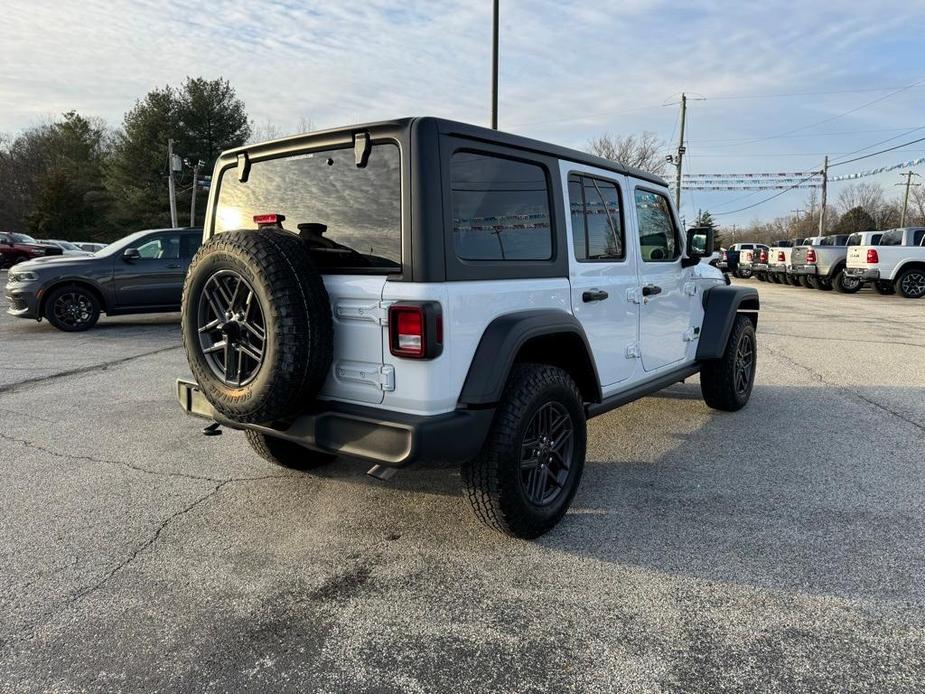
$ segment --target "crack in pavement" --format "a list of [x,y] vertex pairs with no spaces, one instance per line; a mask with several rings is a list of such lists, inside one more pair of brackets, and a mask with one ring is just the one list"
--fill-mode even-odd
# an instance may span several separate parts
[[50,375],[32,378],[0,386],[0,394],[14,392],[43,384],[47,382],[98,371],[103,371],[113,366],[120,365],[138,359],[159,354],[173,350],[182,349],[182,345],[175,345],[147,352],[89,366],[58,372]]
[[173,520],[187,513],[216,495],[227,485],[240,482],[259,481],[271,479],[289,479],[297,476],[291,475],[267,475],[259,477],[233,478],[221,481],[217,484],[207,493],[198,497],[185,507],[171,514],[161,522],[151,537],[136,547],[128,557],[107,573],[101,579],[91,586],[78,590],[66,600],[65,604],[70,605],[101,588],[114,576],[135,560],[142,553],[153,545]]
[[23,439],[0,432],[0,440],[18,444],[44,453],[60,459],[67,460],[89,462],[121,467],[145,474],[156,476],[214,482],[225,482],[231,480],[179,472],[170,472],[154,470],[127,462],[95,457],[94,456],[63,453],[26,439]]
[[818,382],[854,396],[862,401],[890,414],[920,430],[925,432],[925,426],[917,421],[855,390],[843,385],[829,381],[821,374],[809,367],[800,363],[785,353],[778,351],[763,344],[762,346],[768,353],[785,361],[792,365],[805,371]]

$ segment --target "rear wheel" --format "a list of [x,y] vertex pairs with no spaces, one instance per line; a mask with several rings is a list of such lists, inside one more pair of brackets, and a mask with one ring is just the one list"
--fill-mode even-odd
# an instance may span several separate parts
[[833,288],[831,280],[825,278],[815,277],[816,288],[825,291],[831,291]]
[[574,381],[562,368],[537,364],[520,364],[513,370],[494,418],[491,430],[479,456],[463,465],[463,477],[466,493],[475,515],[488,526],[507,534],[526,539],[535,538],[552,529],[568,510],[582,476],[586,447],[586,424],[582,399]]
[[337,455],[318,452],[288,441],[252,430],[245,430],[245,436],[254,451],[264,459],[279,466],[297,470],[308,470],[331,462],[336,459]]
[[770,275],[771,282],[775,283],[780,284],[784,281],[780,274],[781,273],[774,273]]
[[882,295],[891,295],[895,293],[895,288],[891,283],[883,281],[875,281],[873,284],[875,291]]
[[846,275],[845,269],[843,268],[836,274],[832,284],[835,290],[841,293],[852,294],[857,292],[861,289],[862,283],[860,279]]
[[787,276],[786,280],[790,285],[795,287],[804,286],[801,280],[801,276],[793,274]]
[[920,298],[925,296],[925,269],[917,268],[910,268],[900,273],[895,283],[895,290],[903,296],[907,298]]
[[93,292],[86,288],[78,285],[67,285],[53,289],[46,298],[44,312],[49,323],[58,329],[67,332],[79,332],[88,330],[96,324],[100,316],[101,308],[99,301]]
[[722,358],[705,362],[702,368],[700,378],[702,395],[707,405],[712,408],[725,411],[737,411],[747,404],[753,387],[756,370],[757,345],[754,325],[748,317],[740,314],[735,321]]

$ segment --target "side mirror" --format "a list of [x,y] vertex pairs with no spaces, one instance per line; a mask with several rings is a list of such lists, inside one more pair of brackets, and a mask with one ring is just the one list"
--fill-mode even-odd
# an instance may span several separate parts
[[707,227],[695,227],[687,230],[687,241],[686,248],[688,257],[682,258],[682,266],[689,267],[698,264],[701,259],[712,256],[714,252],[714,243],[715,233],[713,228]]
[[123,254],[123,260],[127,262],[131,262],[141,259],[141,254],[137,248],[127,248]]

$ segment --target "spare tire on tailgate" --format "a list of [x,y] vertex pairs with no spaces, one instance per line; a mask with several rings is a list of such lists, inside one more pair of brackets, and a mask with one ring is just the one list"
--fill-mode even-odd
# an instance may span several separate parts
[[204,395],[218,412],[230,419],[244,423],[268,422],[285,418],[304,410],[323,385],[332,361],[333,331],[329,298],[304,242],[298,237],[282,230],[265,228],[258,231],[233,231],[220,233],[201,246],[192,261],[183,289],[181,329],[189,366]]

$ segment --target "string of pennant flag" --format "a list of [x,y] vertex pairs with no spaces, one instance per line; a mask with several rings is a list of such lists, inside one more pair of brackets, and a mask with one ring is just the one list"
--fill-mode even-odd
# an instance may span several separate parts
[[[773,190],[814,188],[822,186],[822,171],[817,171],[803,172],[730,173],[684,174],[682,181],[683,187],[688,190]],[[854,173],[828,177],[829,182],[847,181],[876,175],[899,169],[908,168],[925,164],[925,156],[891,165],[879,167]]]

